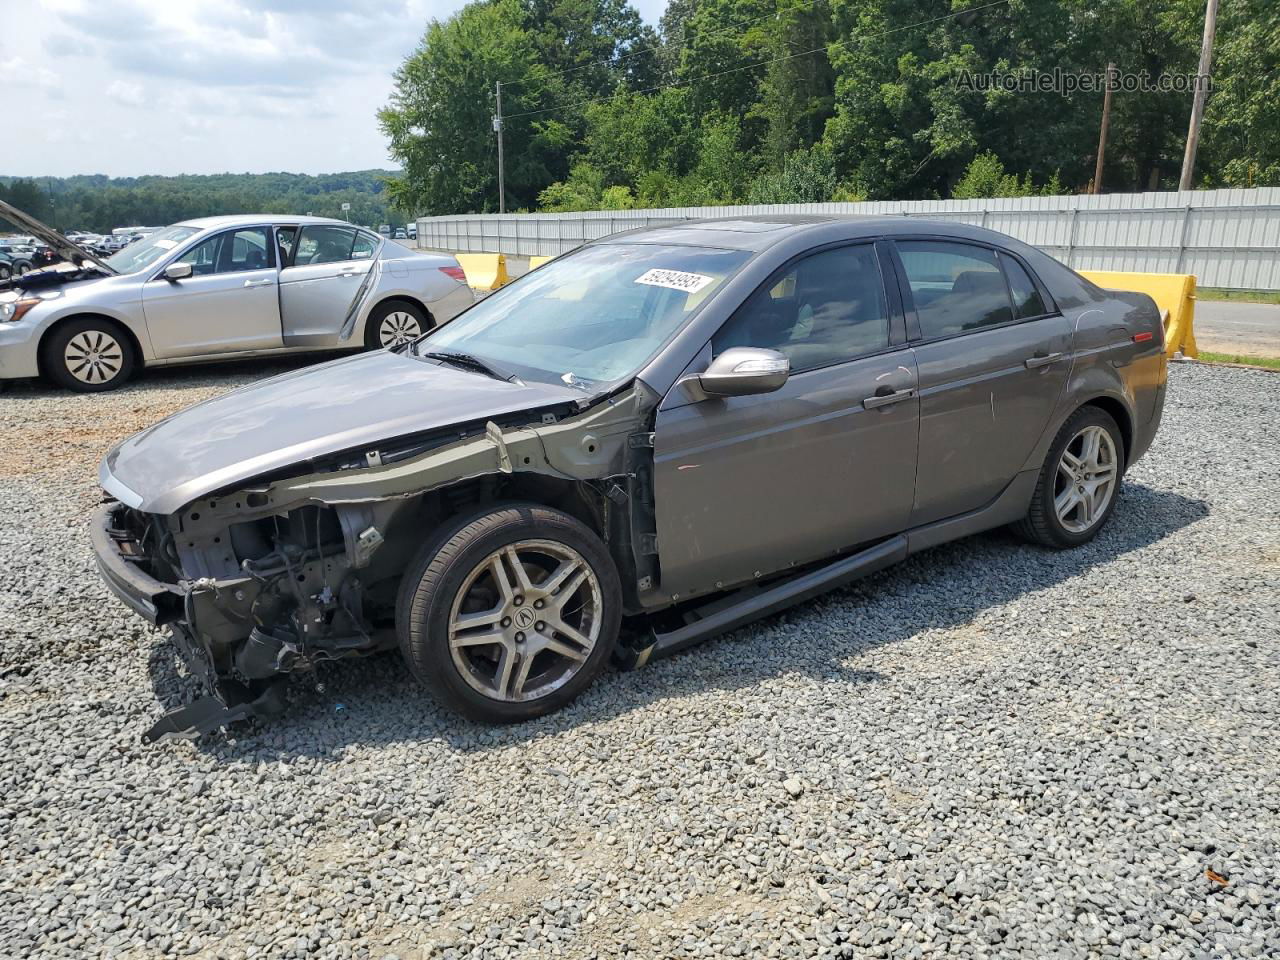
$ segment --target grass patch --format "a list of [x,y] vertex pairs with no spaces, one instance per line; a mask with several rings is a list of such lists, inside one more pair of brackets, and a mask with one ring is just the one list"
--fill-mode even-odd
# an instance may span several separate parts
[[1280,291],[1264,290],[1250,290],[1204,287],[1197,287],[1196,296],[1199,300],[1230,301],[1275,304],[1280,304]]
[[1265,357],[1200,351],[1198,359],[1203,362],[1216,363],[1246,364],[1280,370],[1280,357]]

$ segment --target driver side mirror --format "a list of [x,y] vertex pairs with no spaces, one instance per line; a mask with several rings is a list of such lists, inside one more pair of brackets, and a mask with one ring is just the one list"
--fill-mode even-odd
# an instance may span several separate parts
[[734,347],[723,352],[712,361],[705,372],[696,378],[704,394],[714,397],[730,397],[754,395],[776,391],[786,383],[790,370],[790,361],[786,356],[776,350],[746,347]]
[[193,268],[190,263],[176,262],[168,265],[163,272],[164,279],[171,281],[176,281],[189,278],[193,275]]

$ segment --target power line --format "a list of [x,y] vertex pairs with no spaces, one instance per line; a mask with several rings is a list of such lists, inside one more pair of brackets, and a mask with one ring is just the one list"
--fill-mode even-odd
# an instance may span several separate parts
[[[661,50],[666,44],[659,44],[637,49],[622,55],[593,62],[542,75],[540,79],[551,79],[595,67],[616,64],[643,54]],[[694,39],[703,39],[750,26],[763,21],[773,19],[785,11],[780,7],[776,7],[771,13],[752,19],[730,24],[697,34]],[[522,83],[535,77],[535,73],[529,73],[519,79],[501,82],[507,86]],[[526,96],[534,96],[547,88],[548,84],[544,85]],[[681,49],[689,43],[688,42],[672,45],[672,49]],[[800,7],[792,7],[787,12]],[[809,0],[811,4],[818,0]]]
[[635,90],[628,90],[607,96],[591,98],[531,111],[508,115],[504,119],[509,120],[538,115],[563,109],[569,109],[598,102],[605,102],[673,87],[684,86],[703,80],[716,78],[741,71],[785,61],[849,45],[858,42],[879,39],[902,31],[953,19],[986,9],[1007,4],[1011,0],[990,0],[990,2],[877,33],[856,37],[787,55],[767,59],[727,69]]

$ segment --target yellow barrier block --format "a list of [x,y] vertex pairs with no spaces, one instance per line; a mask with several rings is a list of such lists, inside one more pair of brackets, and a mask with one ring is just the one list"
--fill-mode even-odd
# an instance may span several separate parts
[[507,272],[505,256],[501,254],[458,253],[455,257],[463,269],[469,285],[474,289],[482,291],[490,291],[495,290],[511,282],[511,278]]
[[531,271],[541,266],[554,258],[550,256],[531,256],[529,259],[529,270]]
[[1151,296],[1164,318],[1166,352],[1170,357],[1179,351],[1188,358],[1198,357],[1193,328],[1196,281],[1195,275],[1118,272],[1114,271],[1080,271],[1081,275],[1103,288],[1112,290],[1142,292]]

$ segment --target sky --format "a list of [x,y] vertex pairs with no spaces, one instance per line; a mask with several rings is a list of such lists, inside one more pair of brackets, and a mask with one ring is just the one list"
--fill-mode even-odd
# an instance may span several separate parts
[[[51,176],[96,173],[120,176],[288,171],[311,174],[393,166],[374,114],[389,98],[394,68],[415,48],[431,18],[444,19],[461,6],[460,0],[245,0],[0,0],[0,87],[8,104],[0,147],[0,175]],[[647,22],[656,23],[665,0],[641,0],[635,4]]]

